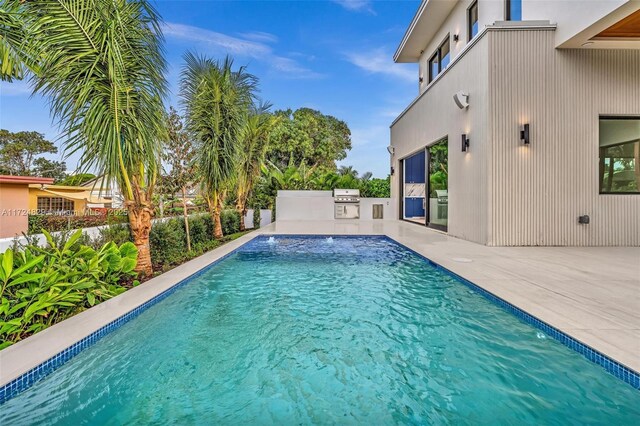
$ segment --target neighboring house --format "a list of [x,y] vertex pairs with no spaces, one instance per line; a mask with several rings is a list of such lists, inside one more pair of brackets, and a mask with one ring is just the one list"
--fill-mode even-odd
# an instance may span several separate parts
[[31,184],[29,187],[29,201],[28,208],[32,214],[62,214],[60,213],[79,215],[83,215],[91,208],[102,208],[109,207],[111,200],[97,197],[99,196],[93,194],[91,190],[82,186],[68,186],[44,184]]
[[395,62],[419,63],[418,96],[391,125],[392,196],[397,200],[400,218],[446,231],[449,235],[488,245],[574,245],[579,246],[640,245],[640,1],[613,0],[571,1],[565,0],[463,0],[423,0],[395,55]]
[[[110,182],[103,176],[99,176],[89,181],[88,181],[81,185],[82,187],[90,189],[92,197],[99,199],[104,199],[106,204],[105,207],[114,208],[123,208],[124,204],[124,199],[117,186],[114,182]],[[90,205],[90,207],[95,207],[97,206]]]
[[47,178],[24,176],[12,176],[0,175],[0,238],[10,238],[28,231],[29,199],[29,186],[33,184],[42,185],[53,184],[53,179]]

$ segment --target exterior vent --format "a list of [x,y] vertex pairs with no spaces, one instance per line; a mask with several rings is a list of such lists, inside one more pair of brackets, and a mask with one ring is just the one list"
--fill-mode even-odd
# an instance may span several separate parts
[[372,206],[373,210],[372,215],[373,219],[383,219],[383,204],[373,204]]

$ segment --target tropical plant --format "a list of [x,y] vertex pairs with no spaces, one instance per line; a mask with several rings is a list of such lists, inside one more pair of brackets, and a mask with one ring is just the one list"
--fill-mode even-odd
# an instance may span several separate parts
[[130,242],[118,246],[111,241],[97,250],[79,243],[83,232],[78,231],[65,240],[56,240],[47,232],[43,231],[49,247],[42,247],[30,242],[20,250],[15,252],[10,249],[0,255],[0,349],[5,347],[85,309],[119,294],[126,290],[120,283],[121,279],[133,276],[137,255],[137,248]]
[[28,42],[32,40],[32,36],[28,33],[27,16],[23,15],[22,0],[4,0],[0,5],[0,80],[7,81],[24,78],[27,68],[38,69],[33,57],[34,52],[30,51],[28,47]]
[[223,233],[220,215],[224,205],[225,198],[235,174],[238,148],[245,115],[253,101],[257,80],[242,67],[234,72],[232,59],[228,56],[221,62],[188,52],[184,57],[185,65],[182,72],[181,87],[181,96],[185,110],[186,126],[197,146],[197,159],[205,197],[214,221],[214,236],[222,239]]
[[32,80],[34,90],[49,99],[53,116],[60,124],[67,154],[80,153],[83,167],[94,169],[119,185],[127,207],[133,240],[139,252],[137,271],[152,274],[149,240],[153,211],[152,198],[159,162],[161,142],[165,137],[163,98],[166,91],[165,68],[159,17],[147,0],[41,0],[22,2],[20,8],[28,24],[30,55],[37,58],[38,68],[30,67],[34,74]]
[[240,146],[238,153],[236,188],[236,207],[240,216],[240,222],[239,227],[241,232],[245,230],[244,216],[247,214],[247,200],[261,172],[269,142],[270,131],[277,121],[275,117],[268,112],[270,105],[263,104],[259,106],[251,108],[244,121],[240,139]]

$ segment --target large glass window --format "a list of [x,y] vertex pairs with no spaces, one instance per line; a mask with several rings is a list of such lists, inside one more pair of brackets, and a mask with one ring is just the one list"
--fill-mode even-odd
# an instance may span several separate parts
[[429,60],[429,82],[433,81],[437,75],[441,73],[450,63],[450,45],[449,36],[448,34],[446,40],[439,46],[437,50]]
[[513,21],[522,21],[522,0],[506,0],[506,20]]
[[599,171],[600,193],[640,193],[640,117],[631,118],[609,117],[601,117],[599,125]]
[[469,33],[468,39],[469,41],[473,39],[477,34],[479,30],[478,15],[478,2],[476,1],[468,8],[468,35]]

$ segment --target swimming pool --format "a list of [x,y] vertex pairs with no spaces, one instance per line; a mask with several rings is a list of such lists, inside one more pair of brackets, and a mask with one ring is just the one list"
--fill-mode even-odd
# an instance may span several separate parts
[[483,423],[586,423],[633,424],[640,418],[640,393],[587,359],[514,316],[417,255],[384,237],[277,237],[271,242],[265,237],[258,237],[110,334],[25,391],[0,406],[1,424],[139,424],[143,423],[300,424],[414,424],[454,422]]

